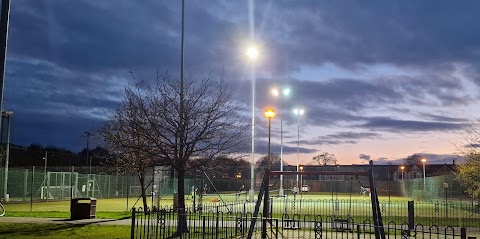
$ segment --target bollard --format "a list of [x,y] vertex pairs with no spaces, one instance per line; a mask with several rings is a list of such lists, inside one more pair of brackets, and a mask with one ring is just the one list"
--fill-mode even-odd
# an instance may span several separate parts
[[461,239],[466,239],[466,228],[462,227],[461,230]]

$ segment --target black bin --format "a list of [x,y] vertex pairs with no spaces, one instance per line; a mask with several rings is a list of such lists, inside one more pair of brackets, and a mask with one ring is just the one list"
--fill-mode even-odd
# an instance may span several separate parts
[[96,216],[96,205],[97,199],[93,198],[73,198],[75,199],[71,199],[70,211],[72,220],[86,219],[95,218]]

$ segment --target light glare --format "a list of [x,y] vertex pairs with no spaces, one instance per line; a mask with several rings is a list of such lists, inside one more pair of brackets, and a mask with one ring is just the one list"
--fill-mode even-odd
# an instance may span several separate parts
[[276,113],[275,114],[275,110],[272,108],[267,108],[264,113],[267,118],[274,118]]
[[303,115],[304,113],[304,109],[301,109],[295,108],[293,111],[294,114],[297,115]]
[[246,53],[249,58],[249,59],[254,60],[258,58],[258,51],[256,47],[252,46],[251,46],[247,49],[247,53]]
[[275,88],[271,90],[271,94],[274,96],[278,96],[279,94],[279,93],[278,89]]

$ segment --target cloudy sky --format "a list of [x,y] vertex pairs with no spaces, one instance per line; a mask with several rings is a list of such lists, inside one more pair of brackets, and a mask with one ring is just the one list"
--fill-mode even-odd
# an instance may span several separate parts
[[[307,164],[314,155],[324,151],[335,154],[340,164],[363,163],[366,159],[395,160],[416,153],[422,153],[434,159],[451,161],[452,155],[458,153],[457,145],[462,145],[461,135],[466,126],[476,121],[479,115],[480,97],[480,60],[479,1],[291,1],[283,0],[257,1],[185,0],[185,71],[195,78],[211,72],[224,73],[225,78],[235,90],[238,99],[251,107],[251,68],[255,64],[257,152],[266,153],[266,122],[261,113],[265,105],[281,106],[281,102],[269,95],[270,87],[291,87],[291,95],[283,100],[284,157],[291,163],[296,163],[297,139],[297,118],[290,112],[296,106],[304,107],[306,114],[300,118],[300,160]],[[157,69],[179,76],[181,13],[181,0],[52,1],[12,0],[11,7],[4,108],[13,110],[12,143],[27,145],[33,143],[58,146],[77,151],[85,147],[83,132],[101,127],[108,113],[115,108],[122,96],[123,89],[133,73],[138,80],[154,81]],[[280,120],[273,119],[273,153],[280,152]],[[252,42],[258,46],[259,58],[254,64],[245,57],[245,49]]]

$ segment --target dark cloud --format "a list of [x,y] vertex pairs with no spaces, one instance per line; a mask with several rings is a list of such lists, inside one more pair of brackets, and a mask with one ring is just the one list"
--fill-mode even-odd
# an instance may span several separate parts
[[467,144],[463,146],[466,148],[476,148],[474,149],[479,148],[480,148],[480,144],[474,143],[470,144]]
[[370,159],[370,155],[364,154],[359,154],[359,158],[363,160],[369,161]]
[[[302,1],[302,3],[285,1],[275,1],[276,6],[269,14],[268,24],[281,29],[286,37],[277,49],[291,49],[289,56],[303,60],[297,64],[321,64],[327,62],[334,62],[340,65],[350,66],[355,64],[388,63],[407,65],[416,67],[420,65],[429,65],[447,61],[460,61],[479,60],[476,52],[479,48],[480,33],[473,30],[480,18],[474,9],[480,8],[480,3],[473,1],[459,3],[455,2],[439,2],[426,1],[411,3],[400,1],[389,2],[373,1],[368,3],[360,2],[332,2]],[[300,49],[284,46],[294,42],[302,46]],[[279,19],[288,19],[289,24],[275,23]],[[276,39],[272,37],[269,41]]]
[[[325,135],[327,136],[320,136],[316,138],[309,140],[302,140],[301,139],[300,144],[311,145],[315,145],[319,146],[324,145],[351,144],[357,144],[359,140],[366,139],[371,139],[380,138],[381,136],[380,135],[376,133],[364,132],[338,132],[340,133]],[[293,143],[293,140],[292,142],[289,143]]]
[[452,117],[440,115],[425,113],[421,115],[429,118],[435,121],[446,122],[450,122],[465,123],[469,122],[469,120],[465,118]]
[[[297,118],[288,112],[295,106],[304,106],[307,113],[301,120],[302,127],[319,126],[353,126],[377,131],[373,132],[343,132],[301,141],[303,145],[354,144],[361,140],[381,138],[381,131],[410,132],[449,131],[462,129],[467,120],[438,113],[427,113],[409,106],[436,107],[448,112],[451,107],[470,105],[473,100],[458,74],[464,72],[471,80],[480,82],[479,65],[480,32],[474,30],[480,18],[476,11],[480,5],[477,1],[457,2],[371,2],[307,1],[282,1],[255,2],[255,33],[264,54],[256,67],[256,135],[259,142],[267,137],[262,111],[264,106],[280,104],[267,94],[272,85],[290,85],[293,96],[284,102],[284,138],[295,144]],[[107,113],[116,107],[132,70],[138,80],[153,81],[157,70],[178,75],[180,60],[180,2],[147,0],[139,4],[126,1],[113,2],[77,1],[72,2],[19,0],[12,2],[5,95],[5,107],[15,110],[17,132],[23,133],[18,139],[27,143],[27,130],[32,135],[43,135],[43,143],[57,143],[63,131],[66,138],[102,123]],[[185,69],[195,78],[214,69],[216,74],[224,77],[235,91],[235,97],[249,107],[251,103],[251,83],[249,79],[249,63],[244,60],[243,51],[249,33],[247,3],[239,1],[211,1],[196,0],[186,2],[185,35]],[[319,68],[329,64],[346,72],[348,76],[337,77],[325,76],[315,72],[309,79],[295,78],[303,68]],[[383,64],[402,72],[365,76],[371,67]],[[391,108],[409,107],[408,116],[415,116],[414,120],[402,120]],[[77,142],[66,140],[61,143],[67,147],[79,147]],[[273,137],[279,138],[278,121],[275,121]],[[41,118],[42,125],[29,123],[29,119]],[[387,117],[370,117],[369,112],[381,113]],[[42,130],[56,126],[60,129],[51,129],[51,137]],[[296,152],[296,148],[285,146],[285,152]],[[302,148],[300,152],[311,153],[316,149]],[[244,117],[248,120],[250,111]]]
[[465,124],[428,121],[401,120],[394,119],[386,117],[375,117],[367,119],[366,123],[357,126],[360,128],[379,129],[396,132],[415,132],[438,131],[452,131],[464,129],[466,126]]

